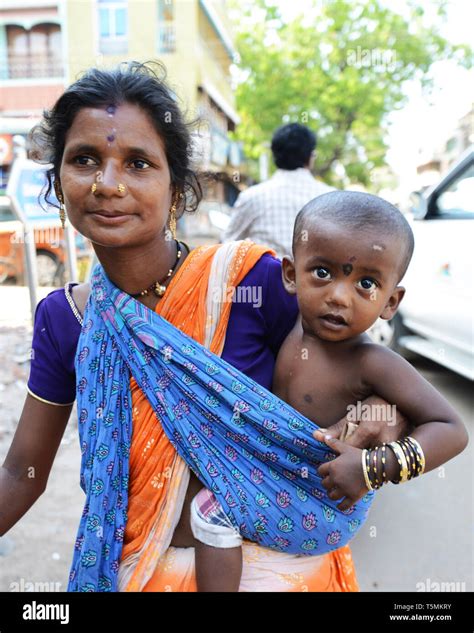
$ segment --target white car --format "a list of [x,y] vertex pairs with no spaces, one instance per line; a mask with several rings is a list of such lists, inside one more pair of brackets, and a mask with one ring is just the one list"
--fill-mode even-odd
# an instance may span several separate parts
[[372,330],[374,339],[389,346],[403,354],[403,350],[410,350],[428,358],[474,381],[474,192],[474,148],[470,147],[439,183],[422,193],[416,193],[417,200],[408,219],[415,234],[415,249],[413,258],[403,282],[407,290],[398,314],[390,323],[379,320]]

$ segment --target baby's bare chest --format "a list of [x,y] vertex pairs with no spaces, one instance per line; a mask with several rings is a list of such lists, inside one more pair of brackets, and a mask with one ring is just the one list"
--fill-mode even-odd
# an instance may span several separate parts
[[302,347],[289,337],[282,346],[276,362],[272,391],[304,415],[322,426],[327,427],[337,422],[347,413],[349,405],[355,404],[369,395],[368,390],[363,386],[357,366],[357,362],[353,355],[331,355],[315,347]]

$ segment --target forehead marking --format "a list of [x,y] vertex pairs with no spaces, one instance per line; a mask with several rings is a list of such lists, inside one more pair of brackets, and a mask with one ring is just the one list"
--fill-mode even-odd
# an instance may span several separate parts
[[116,138],[116,128],[114,127],[109,135],[107,135],[108,147]]
[[351,273],[353,269],[353,268],[352,264],[348,263],[342,265],[342,269],[345,276],[349,276]]

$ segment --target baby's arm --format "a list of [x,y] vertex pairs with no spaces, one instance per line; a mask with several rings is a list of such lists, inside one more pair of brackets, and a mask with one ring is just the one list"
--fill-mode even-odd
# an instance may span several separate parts
[[[457,413],[441,394],[428,383],[407,361],[387,348],[372,344],[364,345],[358,360],[363,384],[370,391],[396,406],[401,412],[411,420],[415,428],[411,435],[421,445],[425,458],[425,472],[438,467],[461,452],[467,444],[468,438],[464,425]],[[319,472],[326,479],[322,482],[328,490],[333,492],[328,495],[334,499],[347,497],[338,507],[345,510],[367,491],[364,483],[360,450],[353,447],[346,447],[337,440],[332,440],[327,443],[341,454],[338,458],[320,467]],[[390,449],[386,451],[387,457],[387,479],[396,479],[399,468],[394,455]]]

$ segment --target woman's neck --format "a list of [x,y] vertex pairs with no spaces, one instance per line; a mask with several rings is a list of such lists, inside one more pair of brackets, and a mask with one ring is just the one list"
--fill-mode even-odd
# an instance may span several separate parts
[[[136,294],[149,287],[152,283],[163,280],[176,261],[177,253],[177,248],[175,240],[166,240],[161,237],[155,241],[148,244],[135,247],[119,248],[104,247],[94,243],[94,250],[109,279],[119,288],[128,294]],[[174,275],[182,264],[188,253],[187,248],[182,248],[182,254],[174,270]]]

